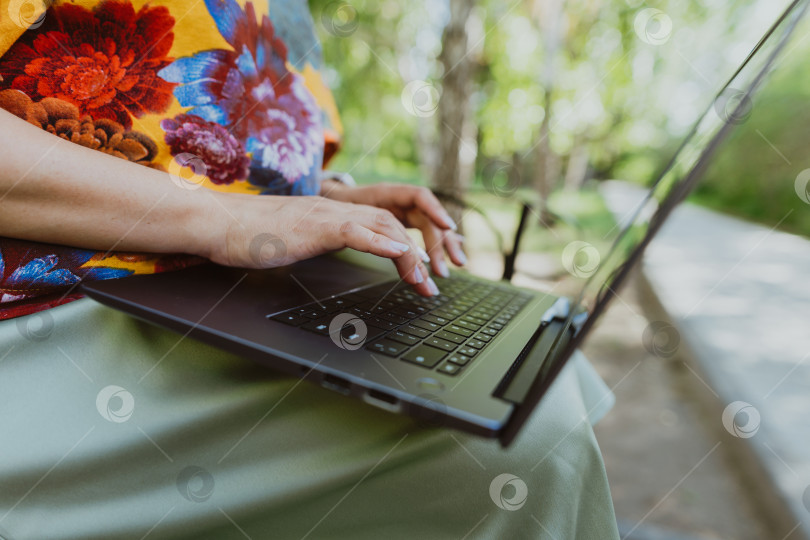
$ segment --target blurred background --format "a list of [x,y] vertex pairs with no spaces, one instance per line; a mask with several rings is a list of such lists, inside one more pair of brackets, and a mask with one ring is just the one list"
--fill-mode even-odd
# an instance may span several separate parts
[[[329,168],[351,173],[361,183],[393,181],[431,186],[463,228],[474,274],[502,278],[524,205],[526,224],[512,280],[517,284],[558,293],[575,291],[589,274],[589,251],[566,256],[566,246],[584,237],[597,254],[606,252],[640,187],[650,185],[704,110],[736,126],[682,213],[611,308],[584,350],[618,397],[614,411],[597,427],[623,538],[650,539],[701,538],[768,539],[807,538],[810,509],[810,442],[805,413],[810,407],[810,374],[804,369],[810,297],[801,275],[809,263],[810,69],[802,69],[810,51],[808,31],[798,32],[762,93],[731,117],[738,95],[715,99],[719,90],[788,5],[788,0],[567,0],[309,0],[323,46],[326,80],[333,90],[343,122],[344,145]],[[762,305],[768,299],[795,324],[782,324]],[[686,309],[678,302],[693,297]],[[776,354],[779,343],[791,345]]]

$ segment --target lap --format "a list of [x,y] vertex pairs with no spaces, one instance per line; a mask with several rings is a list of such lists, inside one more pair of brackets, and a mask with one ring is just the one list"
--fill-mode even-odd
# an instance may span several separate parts
[[0,532],[12,538],[160,538],[393,538],[421,536],[431,538],[609,538],[618,536],[605,471],[590,422],[611,405],[611,398],[582,357],[568,365],[515,443],[504,452],[496,442],[428,426],[265,369],[237,357],[83,300],[37,315],[0,323],[0,394],[4,396],[0,428],[5,440],[0,450]]

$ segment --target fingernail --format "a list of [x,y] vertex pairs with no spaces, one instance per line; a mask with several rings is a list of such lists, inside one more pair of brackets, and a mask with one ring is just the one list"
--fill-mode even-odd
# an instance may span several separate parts
[[439,290],[432,278],[428,278],[427,283],[427,284],[432,295],[437,296],[435,295],[439,295]]
[[410,246],[404,243],[399,242],[391,240],[390,244],[392,249],[393,249],[399,252],[403,253],[407,252],[410,248]]
[[445,214],[442,219],[449,228],[453,230],[457,230],[457,226],[453,219],[449,216],[449,215]]
[[430,257],[429,256],[425,250],[421,248],[418,248],[420,256],[423,262],[427,264],[431,261]]
[[457,257],[463,266],[467,264],[467,258],[465,253],[459,249],[457,249]]
[[440,275],[445,278],[449,277],[449,271],[447,266],[444,260],[438,260],[436,264],[438,271],[439,275]]
[[418,266],[414,268],[413,272],[415,281],[417,284],[423,283],[424,279],[420,270]]

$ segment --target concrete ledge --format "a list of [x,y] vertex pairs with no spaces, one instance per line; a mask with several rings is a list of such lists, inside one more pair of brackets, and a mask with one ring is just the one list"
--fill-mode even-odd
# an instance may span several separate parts
[[[653,308],[651,320],[669,321],[681,335],[680,353],[695,372],[695,385],[724,450],[738,463],[744,484],[772,523],[779,523],[779,529],[793,531],[786,539],[810,539],[810,426],[810,362],[805,362],[810,350],[810,277],[810,240],[775,231],[687,204],[677,209],[648,250],[640,270],[641,293]],[[637,205],[645,191],[619,182],[606,182],[601,190],[612,212],[621,219]],[[754,408],[728,408],[738,402],[749,404]],[[726,410],[726,426],[722,420]]]

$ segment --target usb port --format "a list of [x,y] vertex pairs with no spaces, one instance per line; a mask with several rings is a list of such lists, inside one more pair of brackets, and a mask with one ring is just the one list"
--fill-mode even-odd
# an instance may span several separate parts
[[350,394],[351,384],[348,380],[336,376],[331,374],[325,374],[321,382],[323,387],[336,391],[346,395]]
[[393,412],[399,412],[401,408],[400,400],[394,396],[374,389],[369,389],[363,396],[363,400],[368,403],[382,409]]

